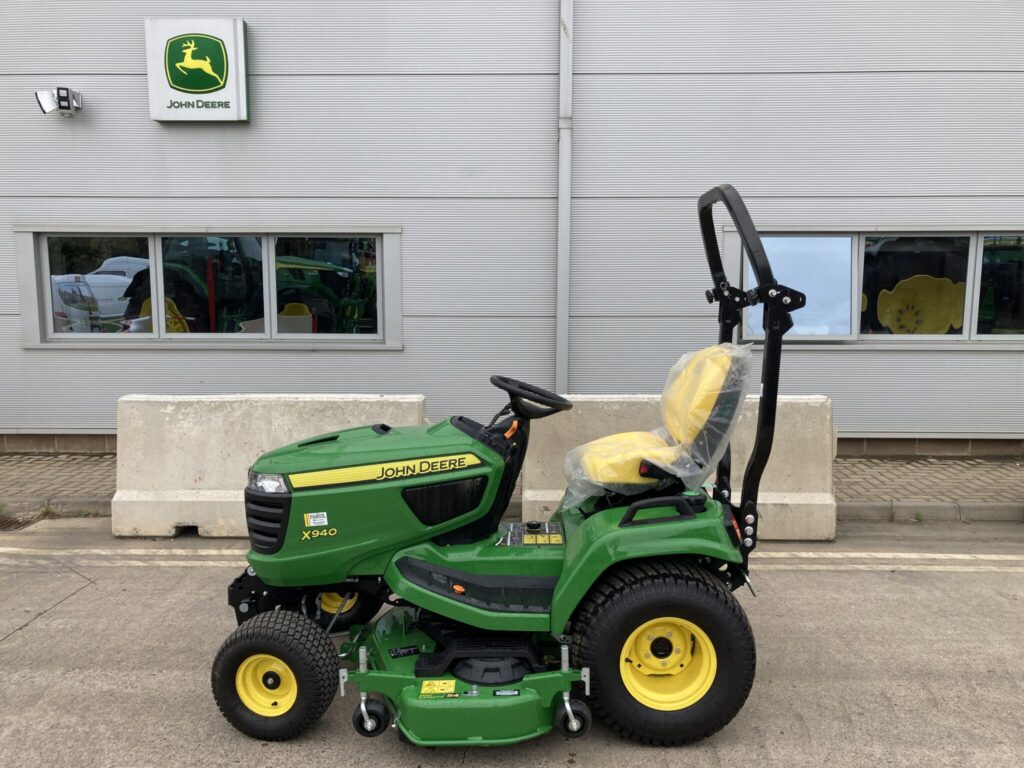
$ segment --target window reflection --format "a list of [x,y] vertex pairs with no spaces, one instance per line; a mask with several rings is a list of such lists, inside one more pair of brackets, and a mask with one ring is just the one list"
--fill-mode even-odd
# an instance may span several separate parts
[[148,237],[49,236],[47,242],[54,333],[95,333],[150,332],[152,328],[149,313],[142,314],[131,306],[130,295],[137,295],[146,301],[150,295]]
[[378,332],[377,304],[377,237],[339,237],[311,236],[307,237],[279,237],[275,239],[276,295],[277,326],[279,334],[374,334]]
[[872,236],[865,238],[863,285],[861,301],[861,334],[909,334],[962,335],[970,241],[968,236]]
[[[849,336],[851,332],[852,258],[853,251],[852,236],[781,236],[769,235],[761,238],[776,280],[807,295],[807,305],[792,315],[794,326],[790,333],[794,335],[816,335]],[[758,305],[747,309],[744,336],[763,335],[763,307]],[[757,285],[752,269],[747,264],[746,287],[752,287]]]
[[1024,334],[1024,238],[1020,235],[994,235],[984,237],[980,279],[977,330],[978,334]]
[[264,300],[261,237],[214,236],[198,237],[162,237],[163,282],[165,326],[166,333],[262,333],[264,329]]

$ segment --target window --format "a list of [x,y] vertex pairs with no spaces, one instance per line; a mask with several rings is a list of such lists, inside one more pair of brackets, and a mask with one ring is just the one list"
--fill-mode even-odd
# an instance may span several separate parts
[[[841,233],[762,232],[762,240],[777,281],[807,294],[807,306],[792,315],[794,326],[786,338],[792,341],[866,341],[892,343],[902,340],[968,342],[1024,342],[1024,233],[871,231]],[[726,227],[725,254],[735,269],[741,262],[744,286],[750,288],[755,281],[736,231]],[[762,339],[763,306],[744,309],[743,338]]]
[[[149,241],[147,237],[116,237],[53,236],[46,238],[46,256],[49,287],[49,302],[52,334],[103,334],[150,331],[149,300],[151,295]],[[135,307],[129,307],[128,291],[139,297]],[[140,310],[144,303],[146,307],[144,318]]]
[[372,237],[341,238],[337,237],[277,237],[274,244],[276,279],[275,306],[278,334],[374,334],[378,333],[377,310],[377,240]]
[[[790,333],[795,336],[809,336],[839,338],[853,338],[852,295],[854,252],[854,237],[850,235],[766,235],[761,239],[777,282],[802,290],[807,296],[807,305],[792,316],[795,324]],[[757,305],[746,310],[744,332],[746,338],[763,337],[763,306]],[[745,285],[749,287],[757,285],[751,266],[746,266]]]
[[265,329],[263,262],[261,238],[249,236],[187,236],[161,238],[164,330],[167,334],[202,333],[207,334],[240,333],[263,333]]
[[969,236],[885,236],[864,237],[860,331],[862,335],[893,334],[959,335],[963,333],[970,240]]
[[988,235],[984,237],[979,282],[976,333],[980,335],[1024,335],[1024,235]]
[[[116,235],[52,234],[30,238],[39,244],[40,279],[33,298],[47,306],[46,336],[55,339],[87,338],[168,340],[206,342],[231,337],[258,343],[275,340],[309,343],[310,339],[385,343],[392,349],[401,344],[401,279],[398,257],[401,236],[395,230],[381,234],[276,235],[272,234],[168,234]],[[25,335],[32,344],[44,339],[37,330]],[[390,254],[386,273],[383,269],[384,252]],[[385,279],[389,302],[385,313]]]

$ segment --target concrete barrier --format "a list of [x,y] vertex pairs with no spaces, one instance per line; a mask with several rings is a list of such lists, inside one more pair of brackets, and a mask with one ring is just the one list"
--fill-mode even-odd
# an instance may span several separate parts
[[[823,396],[787,396],[779,398],[777,423],[772,453],[759,491],[760,537],[766,539],[811,540],[830,540],[835,537],[836,505],[832,480],[832,464],[836,448],[830,399]],[[530,445],[523,472],[523,519],[546,519],[557,507],[564,491],[563,462],[566,452],[576,446],[611,433],[655,429],[661,425],[658,395],[586,395],[569,397],[575,405],[572,411],[535,422],[531,426]],[[748,397],[733,436],[733,460],[732,483],[738,494],[753,441],[758,399]]]
[[111,505],[113,534],[120,536],[174,536],[182,526],[196,526],[202,536],[247,536],[243,505],[248,466],[262,453],[285,444],[330,431],[382,422],[397,426],[425,423],[425,400],[424,396],[334,395],[263,395],[175,396],[129,395],[118,400],[117,490]]

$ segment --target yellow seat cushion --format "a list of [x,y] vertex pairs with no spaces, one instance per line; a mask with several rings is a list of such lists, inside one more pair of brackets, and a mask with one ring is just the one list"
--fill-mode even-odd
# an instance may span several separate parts
[[685,449],[695,441],[713,413],[735,357],[730,348],[723,345],[717,345],[702,349],[685,358],[685,364],[673,366],[662,397],[662,414],[665,426],[674,439]]
[[642,476],[639,471],[640,462],[645,459],[669,465],[679,449],[671,446],[663,438],[652,432],[638,431],[610,435],[588,443],[584,446],[579,459],[585,477],[592,482],[602,486],[632,485],[652,483],[656,481]]

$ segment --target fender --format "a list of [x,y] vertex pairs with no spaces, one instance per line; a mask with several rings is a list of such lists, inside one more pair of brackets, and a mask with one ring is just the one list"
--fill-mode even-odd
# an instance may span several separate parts
[[568,621],[589,590],[608,568],[628,560],[674,556],[703,556],[731,563],[742,563],[742,555],[728,535],[721,503],[707,498],[703,511],[691,517],[680,517],[672,506],[646,508],[634,525],[620,526],[627,513],[627,507],[612,508],[592,515],[585,519],[576,509],[561,513],[567,536],[564,564],[552,601],[550,631],[555,635],[563,634]]

